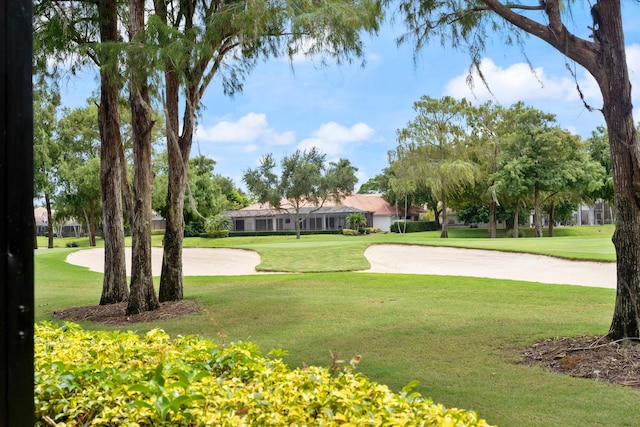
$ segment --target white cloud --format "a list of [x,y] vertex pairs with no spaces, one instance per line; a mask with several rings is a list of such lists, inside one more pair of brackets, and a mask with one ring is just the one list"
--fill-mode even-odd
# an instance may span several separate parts
[[[466,71],[450,80],[445,89],[445,93],[456,98],[461,98],[465,97],[471,100],[485,101],[495,99],[506,106],[522,100],[526,102],[547,100],[574,101],[579,97],[576,87],[576,81],[567,73],[561,77],[547,75],[543,67],[531,68],[527,63],[515,63],[506,68],[498,66],[490,58],[486,58],[481,61],[480,67],[490,89],[491,94],[475,70],[472,74],[474,87],[470,88],[467,82],[468,73]],[[601,104],[599,91],[594,79],[579,67],[577,67],[577,76],[581,91],[589,103],[597,108]]]
[[369,126],[363,123],[358,123],[349,128],[334,122],[322,124],[319,129],[313,132],[312,136],[303,140],[299,143],[297,148],[302,149],[318,148],[321,152],[331,156],[339,155],[347,151],[350,144],[354,144],[371,139],[375,135],[375,131]]
[[248,144],[250,145],[246,145],[242,150],[242,152],[249,153],[254,152],[258,150],[258,146],[255,144]]
[[245,148],[245,151],[254,151],[258,148],[254,143],[261,142],[270,145],[287,145],[295,143],[295,132],[291,131],[280,133],[270,127],[265,114],[252,112],[247,114],[234,122],[230,121],[222,121],[211,127],[198,127],[196,134],[196,138],[201,141],[208,142],[252,143]]

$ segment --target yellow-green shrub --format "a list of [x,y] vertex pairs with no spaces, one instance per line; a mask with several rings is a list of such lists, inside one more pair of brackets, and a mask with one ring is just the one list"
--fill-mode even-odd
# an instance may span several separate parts
[[334,377],[328,368],[313,367],[292,370],[280,360],[263,357],[254,344],[241,342],[227,346],[217,346],[212,342],[195,336],[179,337],[172,340],[161,330],[155,329],[142,336],[129,332],[86,331],[72,322],[60,327],[48,323],[36,324],[35,349],[35,400],[37,425],[44,426],[55,422],[57,426],[88,425],[156,426],[160,425],[183,426],[242,426],[263,425],[286,426],[354,426],[368,425],[383,426],[488,426],[474,412],[457,409],[447,409],[407,389],[397,395],[386,387],[347,370]]
[[360,234],[358,230],[350,229],[343,229],[342,232],[343,235],[355,236]]

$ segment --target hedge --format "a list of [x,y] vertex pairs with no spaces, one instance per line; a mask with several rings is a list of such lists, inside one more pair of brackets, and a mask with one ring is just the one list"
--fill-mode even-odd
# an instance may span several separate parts
[[197,336],[179,336],[172,340],[164,331],[155,329],[141,336],[131,332],[107,331],[87,331],[72,322],[59,326],[45,322],[35,326],[35,403],[37,426],[74,426],[78,425],[109,426],[245,426],[260,425],[283,426],[353,426],[358,425],[419,426],[489,426],[475,412],[458,409],[448,409],[417,393],[412,393],[409,386],[397,394],[351,369],[335,370],[320,367],[290,368],[280,359],[264,357],[253,343],[245,342],[221,346]]
[[433,221],[409,221],[405,222],[394,222],[391,227],[391,232],[399,233],[404,232],[409,233],[416,232],[433,231],[437,230],[437,224]]
[[[293,230],[268,230],[264,231],[230,231],[230,237],[255,236],[275,236],[290,235],[294,235],[297,233]],[[333,230],[301,230],[300,233],[302,235],[308,235],[331,234],[341,234],[343,230],[339,229]]]

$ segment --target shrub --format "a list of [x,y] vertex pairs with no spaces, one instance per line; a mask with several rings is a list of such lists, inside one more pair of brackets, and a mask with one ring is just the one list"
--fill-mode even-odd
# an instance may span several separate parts
[[186,223],[184,229],[184,237],[197,237],[201,234],[206,232],[205,231],[204,225],[202,222],[192,221]]
[[233,228],[233,218],[220,214],[215,215],[205,219],[205,229],[207,233],[211,234],[216,231],[229,230]]
[[363,227],[366,226],[367,222],[366,218],[363,213],[358,212],[357,213],[353,213],[347,216],[346,221],[350,228],[357,230],[359,230]]
[[[258,236],[293,236],[297,233],[293,230],[267,230],[263,231],[230,231],[230,236],[233,237]],[[341,234],[342,230],[338,229],[330,229],[328,230],[301,230],[300,233],[302,235],[320,235],[337,234]]]
[[475,412],[458,409],[447,409],[416,393],[411,393],[412,383],[399,394],[346,368],[335,374],[331,368],[309,367],[291,370],[282,360],[263,357],[254,344],[241,342],[220,347],[207,340],[194,336],[178,337],[173,340],[161,330],[155,329],[142,336],[129,332],[107,331],[85,331],[78,324],[66,323],[61,327],[42,322],[35,327],[35,405],[37,426],[54,425],[136,426],[251,425],[287,426],[292,425],[415,425],[488,426]]
[[71,242],[67,242],[65,246],[68,248],[74,248],[79,247],[79,246],[78,242],[73,241]]
[[404,232],[409,233],[416,232],[433,231],[437,229],[437,224],[433,221],[402,221],[398,222],[394,222],[391,227],[391,232],[402,233]]
[[222,237],[229,237],[229,230],[220,230],[214,231],[212,230],[211,232],[205,233],[200,234],[200,237],[218,239]]
[[354,236],[359,235],[359,231],[358,230],[350,229],[343,229],[342,232],[343,235]]
[[164,235],[165,233],[165,229],[156,229],[151,231],[151,235],[157,236],[158,235]]

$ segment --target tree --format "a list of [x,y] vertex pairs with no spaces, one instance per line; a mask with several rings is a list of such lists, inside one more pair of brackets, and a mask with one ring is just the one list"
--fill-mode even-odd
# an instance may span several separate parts
[[61,148],[57,141],[57,109],[60,104],[60,98],[58,92],[48,84],[41,75],[34,85],[33,98],[34,130],[34,194],[44,197],[47,214],[48,230],[48,248],[53,248],[53,219],[51,202],[56,190],[57,164],[61,155]]
[[60,164],[60,192],[56,199],[57,214],[63,215],[67,218],[73,217],[87,226],[89,232],[90,246],[96,246],[95,237],[98,233],[97,226],[102,216],[100,173],[100,137],[98,125],[98,108],[94,105],[89,105],[85,107],[71,110],[65,108],[60,120],[59,133],[60,142],[64,148],[63,155]]
[[352,193],[357,179],[355,175],[357,168],[353,167],[347,159],[341,159],[335,163],[329,163],[328,168],[325,164],[325,154],[321,154],[315,147],[309,150],[297,150],[290,156],[284,156],[281,162],[281,173],[279,177],[275,174],[276,163],[271,153],[262,158],[259,167],[245,171],[243,179],[249,190],[260,203],[269,203],[273,208],[290,216],[295,226],[296,238],[300,239],[300,228],[303,221],[311,214],[317,211],[330,201],[338,203],[343,197]]
[[34,3],[34,48],[36,68],[43,72],[48,71],[50,63],[54,64],[53,76],[57,76],[56,68],[58,64],[70,62],[72,74],[89,63],[98,66],[100,75],[99,124],[101,143],[101,181],[103,212],[103,230],[105,249],[103,286],[100,304],[109,304],[123,301],[128,298],[125,255],[122,195],[131,213],[132,196],[129,187],[120,127],[119,92],[122,82],[120,74],[120,55],[118,21],[119,2],[107,0],[68,2],[61,2],[49,0],[39,0]]
[[[636,178],[640,167],[639,147],[634,123],[630,81],[626,57],[620,0],[596,1],[591,7],[589,33],[584,38],[572,33],[564,24],[563,19],[575,19],[573,14],[562,14],[565,2],[558,0],[548,0],[532,5],[502,2],[498,0],[479,0],[475,2],[403,0],[399,6],[409,30],[408,35],[415,37],[416,50],[421,49],[432,37],[441,42],[449,40],[453,47],[468,46],[473,68],[479,70],[480,59],[491,32],[504,32],[502,39],[508,42],[522,43],[525,32],[546,42],[567,58],[579,64],[593,76],[599,87],[603,98],[602,112],[608,129],[617,217],[613,240],[617,259],[617,293],[613,317],[608,336],[613,339],[640,337],[640,273],[636,267],[640,262],[640,181]],[[531,11],[541,11],[536,21]]]
[[505,109],[490,102],[478,106],[469,105],[466,112],[467,124],[470,130],[469,149],[470,160],[476,165],[475,172],[475,182],[467,188],[477,195],[478,200],[482,205],[487,207],[488,237],[494,239],[497,235],[497,222],[499,206],[497,194],[493,191],[495,175],[498,169],[498,156],[501,150],[504,139],[510,128]]
[[458,101],[448,96],[439,100],[424,96],[414,104],[414,109],[418,114],[416,118],[408,123],[406,127],[398,131],[398,139],[397,158],[392,166],[396,177],[413,182],[408,188],[420,186],[429,188],[442,209],[441,238],[448,238],[447,203],[451,193],[474,181],[474,165],[468,160],[466,146],[468,136],[465,125],[464,111],[468,106],[466,100]]
[[160,307],[154,288],[151,260],[151,225],[152,211],[151,207],[153,174],[151,168],[152,140],[151,136],[154,123],[152,113],[148,75],[149,66],[145,46],[145,0],[129,0],[129,68],[130,72],[129,89],[129,99],[131,107],[134,162],[134,204],[131,224],[132,232],[132,255],[130,292],[126,313],[133,314],[154,310]]
[[[185,237],[198,236],[206,231],[205,222],[207,218],[218,214],[225,210],[236,210],[247,206],[251,203],[241,189],[237,188],[230,178],[214,173],[215,161],[203,155],[199,155],[189,160],[188,179],[185,196],[186,200],[183,211],[185,227],[184,231]],[[167,201],[168,171],[165,152],[157,156],[155,161],[156,165],[154,169],[155,174],[152,205],[153,209],[164,217],[167,218]]]
[[355,230],[360,230],[360,228],[366,226],[367,222],[366,218],[362,213],[358,212],[357,213],[353,213],[347,216],[346,221],[347,223],[350,227],[351,228]]
[[[605,172],[602,184],[598,190],[590,195],[592,200],[602,199],[608,203],[610,207],[615,203],[612,169],[611,159],[608,134],[606,128],[599,126],[587,140],[587,151],[589,152],[591,159],[599,163],[603,168]],[[610,217],[613,218],[612,214]]]
[[233,228],[233,218],[221,214],[217,214],[217,215],[206,218],[205,223],[205,228],[208,235],[216,237],[218,233],[226,231],[227,232]]
[[[195,117],[202,97],[214,77],[221,78],[224,91],[228,95],[242,90],[242,80],[253,68],[259,58],[284,55],[291,57],[305,49],[303,53],[324,55],[340,61],[363,55],[359,31],[376,32],[381,14],[379,1],[345,2],[257,1],[245,4],[235,0],[213,1],[182,0],[178,1],[154,0],[155,13],[149,23],[160,47],[159,55],[165,83],[164,106],[167,119],[168,187],[163,263],[160,284],[160,301],[182,299],[182,241],[184,233],[183,209],[190,153],[195,127]],[[179,100],[180,88],[184,96]],[[181,110],[179,101],[184,101]],[[180,112],[183,120],[180,127]]]

